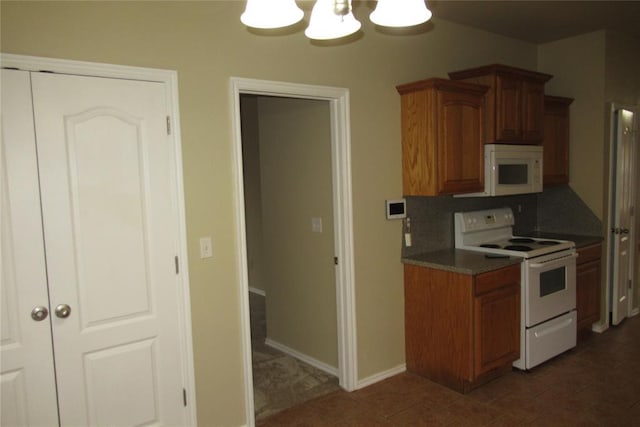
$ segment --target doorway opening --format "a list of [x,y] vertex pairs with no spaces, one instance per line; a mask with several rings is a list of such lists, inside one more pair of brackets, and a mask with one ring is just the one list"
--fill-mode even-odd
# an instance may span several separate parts
[[329,101],[241,94],[241,105],[244,191],[250,306],[254,392],[254,411],[258,420],[287,408],[339,389],[337,378],[337,329],[331,158]]
[[[252,367],[249,291],[250,281],[250,270],[256,270],[249,255],[247,228],[249,223],[245,192],[241,103],[242,97],[252,96],[268,101],[279,99],[290,103],[296,100],[323,101],[318,104],[327,107],[330,127],[329,134],[331,142],[330,157],[331,170],[330,185],[331,214],[314,216],[304,219],[310,231],[320,234],[327,220],[333,222],[332,265],[335,288],[335,326],[337,342],[337,367],[333,367],[342,388],[350,391],[355,389],[357,381],[353,252],[352,221],[348,103],[348,93],[347,89],[235,78],[231,78],[234,127],[234,141],[236,196],[236,232],[239,264],[241,315],[245,377],[246,414],[249,426],[255,424],[254,389]],[[287,211],[287,205],[281,207],[280,214]],[[285,155],[280,161],[286,161],[286,151],[279,156]],[[327,363],[327,370],[331,369],[331,363]]]

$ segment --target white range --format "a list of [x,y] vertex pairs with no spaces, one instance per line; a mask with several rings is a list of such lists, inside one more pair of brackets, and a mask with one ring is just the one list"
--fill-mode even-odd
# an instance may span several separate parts
[[528,370],[557,355],[576,346],[577,334],[576,293],[576,254],[574,242],[562,240],[553,240],[513,235],[514,216],[510,207],[488,210],[454,213],[454,232],[456,248],[486,253],[488,257],[503,257],[507,256],[523,258],[521,269],[521,319],[520,358],[512,364],[519,369]]

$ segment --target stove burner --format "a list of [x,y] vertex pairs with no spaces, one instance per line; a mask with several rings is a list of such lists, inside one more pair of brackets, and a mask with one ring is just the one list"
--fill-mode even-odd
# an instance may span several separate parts
[[480,244],[479,246],[484,248],[488,248],[497,249],[501,248],[501,246],[497,244]]
[[526,252],[532,250],[532,248],[528,246],[522,245],[509,245],[504,247],[505,250],[521,251]]
[[545,240],[543,241],[538,241],[537,244],[542,245],[549,246],[558,244],[561,242],[549,240]]
[[508,240],[510,241],[508,242],[515,243],[534,243],[535,241],[534,239],[528,238],[513,238]]

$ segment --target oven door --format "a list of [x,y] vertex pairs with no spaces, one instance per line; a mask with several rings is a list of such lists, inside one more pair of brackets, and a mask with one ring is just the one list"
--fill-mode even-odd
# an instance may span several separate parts
[[556,253],[525,260],[523,267],[525,274],[525,316],[526,327],[530,327],[573,310],[576,306],[576,262],[577,254],[573,251],[562,254]]

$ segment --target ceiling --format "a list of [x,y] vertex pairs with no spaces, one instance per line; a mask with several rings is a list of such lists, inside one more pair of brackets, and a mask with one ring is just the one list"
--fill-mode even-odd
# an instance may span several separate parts
[[615,30],[639,39],[640,47],[640,0],[628,1],[607,0],[603,1],[525,0],[503,0],[499,1],[487,0],[427,0],[427,5],[435,17],[485,30],[510,37],[538,44],[557,40],[602,29]]

